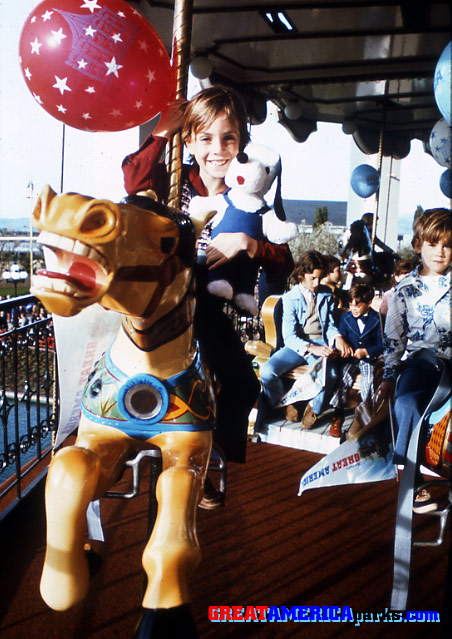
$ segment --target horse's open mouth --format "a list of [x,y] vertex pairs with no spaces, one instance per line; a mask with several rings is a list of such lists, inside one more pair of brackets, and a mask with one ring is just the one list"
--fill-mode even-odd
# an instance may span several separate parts
[[57,266],[53,270],[39,269],[33,279],[33,286],[35,290],[45,291],[77,298],[84,299],[96,297],[102,289],[106,286],[108,277],[108,263],[106,258],[96,249],[80,241],[42,230],[38,238],[38,242],[52,251],[57,259]]

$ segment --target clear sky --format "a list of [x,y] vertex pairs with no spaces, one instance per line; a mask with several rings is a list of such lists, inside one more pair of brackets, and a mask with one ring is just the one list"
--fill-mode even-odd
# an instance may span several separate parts
[[[25,217],[30,215],[32,207],[26,188],[30,180],[34,183],[34,198],[47,182],[56,190],[60,190],[61,177],[62,125],[45,112],[31,96],[22,77],[18,57],[18,44],[22,27],[29,13],[37,3],[33,0],[3,0],[0,4],[0,75],[1,79],[0,117],[1,152],[0,157],[0,217]],[[268,122],[252,129],[253,140],[272,146],[280,152],[283,160],[283,197],[293,199],[347,201],[352,168],[350,158],[352,138],[343,134],[340,125],[318,123],[318,130],[310,135],[307,141],[301,144],[294,141],[286,130],[278,123],[270,110]],[[76,190],[90,195],[118,200],[124,196],[121,161],[126,154],[136,149],[138,144],[138,129],[117,133],[88,133],[66,127],[64,174],[63,190]],[[401,232],[409,233],[414,212],[418,204],[425,208],[451,205],[439,189],[439,178],[444,169],[429,155],[424,152],[421,142],[414,140],[408,157],[401,163],[400,204],[399,226]],[[363,162],[375,163],[375,156],[363,157]]]

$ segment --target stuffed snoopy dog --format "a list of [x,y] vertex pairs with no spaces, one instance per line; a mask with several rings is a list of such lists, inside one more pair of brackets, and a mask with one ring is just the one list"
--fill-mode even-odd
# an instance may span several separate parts
[[[281,197],[281,159],[277,152],[267,147],[251,143],[231,162],[225,177],[225,183],[228,188],[224,193],[211,197],[195,196],[190,202],[189,213],[192,218],[202,217],[208,211],[217,213],[212,220],[212,240],[221,233],[243,233],[257,240],[268,240],[277,244],[285,243],[298,234],[298,225],[286,222]],[[254,294],[258,271],[258,266],[245,252],[241,252],[224,266],[209,271],[208,292],[234,302],[237,307],[253,315],[259,313]],[[278,179],[273,208],[268,205],[263,196],[268,192],[276,178]]]

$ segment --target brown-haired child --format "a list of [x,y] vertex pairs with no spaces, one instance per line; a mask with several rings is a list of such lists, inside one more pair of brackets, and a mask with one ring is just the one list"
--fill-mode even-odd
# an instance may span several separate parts
[[341,437],[341,429],[344,419],[344,410],[349,392],[358,374],[361,373],[360,390],[362,402],[370,402],[374,394],[373,383],[375,361],[382,354],[383,348],[379,315],[371,306],[374,295],[372,287],[366,284],[356,284],[349,290],[350,310],[341,316],[338,329],[341,334],[352,349],[352,356],[344,360],[338,360],[335,365],[339,367],[338,375],[339,385],[331,400],[330,404],[336,409],[330,429],[330,436]]
[[[452,353],[451,306],[452,213],[449,209],[437,208],[424,211],[415,222],[412,243],[422,262],[397,285],[393,298],[390,303],[384,329],[384,370],[380,391],[383,398],[395,398],[394,415],[398,430],[394,454],[394,463],[404,464],[412,430],[419,422],[424,411],[438,386],[443,368],[449,366]],[[418,493],[414,507],[415,512],[425,512],[436,508],[428,492]]]
[[[249,411],[254,405],[259,392],[259,383],[240,339],[229,317],[225,314],[222,300],[209,294],[206,288],[208,268],[214,268],[228,261],[243,250],[270,274],[288,276],[293,266],[293,261],[287,245],[276,245],[266,241],[257,241],[242,233],[222,233],[211,242],[208,234],[204,236],[204,244],[199,243],[198,263],[196,273],[196,304],[194,327],[204,358],[218,384],[216,429],[213,440],[225,451],[228,461],[245,462]],[[176,131],[181,130],[186,145],[193,159],[193,164],[183,166],[182,179],[181,209],[186,213],[191,198],[196,195],[206,196],[224,192],[226,188],[224,178],[231,161],[250,139],[245,111],[239,97],[227,88],[215,86],[199,92],[189,102],[172,104],[162,115],[152,135],[148,137],[137,152],[129,155],[122,162],[126,191],[133,197],[152,188],[160,200],[167,200],[169,180],[164,163],[160,161],[165,145]],[[201,504],[205,509],[222,505],[207,481],[205,495]]]

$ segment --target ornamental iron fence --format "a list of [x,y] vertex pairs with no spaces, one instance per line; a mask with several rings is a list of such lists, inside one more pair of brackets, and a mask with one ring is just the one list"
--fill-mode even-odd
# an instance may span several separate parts
[[57,368],[52,321],[34,296],[27,295],[0,301],[0,452],[0,516],[5,506],[22,499],[39,465],[52,452],[52,432],[57,428],[59,402],[57,378]]

